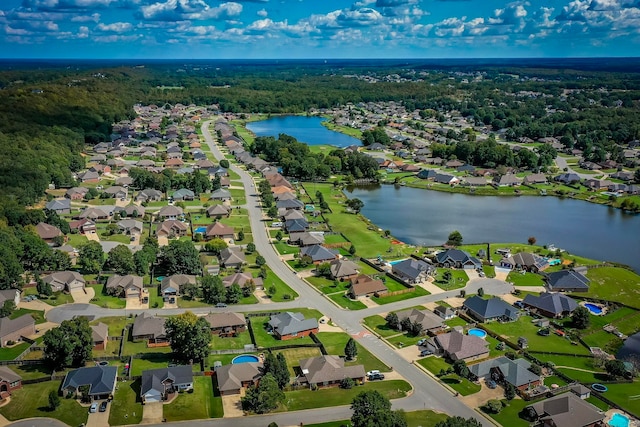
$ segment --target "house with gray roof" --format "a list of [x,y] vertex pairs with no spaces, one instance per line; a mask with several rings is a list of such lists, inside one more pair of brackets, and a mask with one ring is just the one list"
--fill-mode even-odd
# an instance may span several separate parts
[[11,342],[21,342],[24,337],[28,337],[35,334],[35,321],[31,314],[25,314],[14,319],[7,317],[0,318],[0,348],[5,347]]
[[0,399],[6,399],[15,390],[22,388],[22,377],[6,366],[0,366]]
[[359,365],[345,366],[345,360],[339,356],[329,355],[321,355],[323,356],[309,358],[300,360],[299,365],[303,376],[298,378],[307,383],[310,387],[320,387],[339,386],[344,379],[349,378],[358,383],[363,383],[365,378],[365,370],[363,365]]
[[518,309],[497,297],[486,299],[476,295],[466,300],[463,304],[463,308],[466,312],[466,313],[480,322],[485,322],[493,320],[509,321],[513,321],[517,320],[520,314]]
[[448,320],[454,318],[456,315],[455,310],[448,306],[440,305],[439,305],[434,309],[434,313],[444,320]]
[[71,209],[71,203],[70,199],[64,198],[60,198],[58,199],[54,199],[46,203],[45,209],[53,211],[59,214],[69,214]]
[[294,209],[296,210],[300,210],[304,208],[304,203],[297,199],[290,199],[286,200],[278,200],[276,203],[276,207],[279,209],[290,210]]
[[18,289],[8,288],[10,289],[6,289],[0,290],[0,305],[3,305],[7,300],[12,301],[13,301],[17,307],[20,301],[20,296],[22,291]]
[[465,251],[457,249],[448,249],[436,254],[436,262],[441,266],[447,268],[478,269],[482,267],[482,262]]
[[263,289],[263,279],[259,277],[252,277],[251,273],[245,272],[238,272],[224,277],[222,280],[223,285],[227,288],[235,284],[236,284],[242,288],[249,283],[247,282],[252,282],[256,289]]
[[240,313],[228,312],[224,312],[220,313],[210,313],[203,318],[210,324],[211,332],[223,337],[234,336],[245,331],[246,329],[246,319],[244,315]]
[[524,270],[535,273],[545,270],[549,267],[549,263],[547,259],[536,254],[525,252],[520,252],[503,258],[500,262],[500,267],[507,268],[513,270]]
[[325,247],[321,245],[313,245],[309,246],[301,247],[300,253],[300,257],[309,256],[314,264],[319,264],[323,262],[328,262],[337,259],[338,257],[337,251],[332,250]]
[[423,260],[419,260],[414,258],[409,258],[407,259],[392,265],[392,273],[399,277],[406,282],[411,284],[421,282],[427,279],[428,276],[434,273],[435,269],[432,265]]
[[65,194],[65,198],[67,198],[71,200],[82,200],[85,196],[88,193],[89,189],[85,187],[71,187],[73,188],[68,189]]
[[223,205],[217,204],[219,205],[215,205],[208,207],[206,212],[208,217],[218,218],[225,217],[229,217],[231,210],[229,207]]
[[565,393],[533,404],[529,406],[535,415],[535,420],[540,425],[544,427],[602,427],[606,415],[593,405],[577,397],[572,393]]
[[309,224],[307,220],[303,218],[297,218],[293,219],[288,219],[285,221],[284,228],[287,232],[291,234],[296,233],[303,233],[309,228]]
[[163,199],[163,194],[161,191],[154,189],[146,189],[141,191],[140,191],[136,197],[136,201],[141,202],[148,202],[159,201]]
[[180,189],[175,191],[172,196],[175,201],[193,201],[195,197],[195,193],[191,190],[183,188]]
[[175,220],[184,215],[182,208],[177,206],[169,205],[167,206],[163,206],[158,212],[156,216],[162,220],[166,220],[168,219]]
[[470,371],[476,379],[484,378],[485,379],[491,379],[502,384],[511,384],[520,392],[524,391],[542,384],[542,380],[540,376],[530,371],[531,365],[527,360],[521,358],[512,360],[504,356],[500,357],[469,366]]
[[158,317],[146,312],[144,312],[135,318],[132,329],[132,338],[134,341],[143,340],[147,340],[151,343],[157,344],[162,343],[167,343],[166,331],[164,326],[165,324],[165,318]]
[[359,272],[359,266],[352,261],[345,258],[340,258],[342,259],[337,259],[330,262],[330,270],[332,279],[344,280],[348,280],[353,277],[357,276]]
[[105,189],[104,193],[108,194],[111,197],[120,199],[128,197],[127,196],[127,189],[121,186],[112,186]]
[[310,335],[312,333],[317,333],[319,325],[316,318],[305,319],[303,313],[284,312],[277,315],[272,315],[268,323],[268,327],[275,337],[281,340],[287,340]]
[[290,235],[289,243],[296,244],[302,246],[321,245],[325,243],[324,232],[313,232],[303,231],[305,232],[295,233],[291,236]]
[[403,310],[396,313],[400,322],[404,321],[404,319],[408,319],[412,324],[416,323],[420,324],[424,333],[432,334],[436,334],[444,330],[444,326],[443,319],[434,313],[426,309],[422,310],[414,309],[406,309],[408,310]]
[[93,221],[109,219],[113,215],[114,211],[114,206],[105,205],[103,206],[89,206],[84,209],[78,216],[79,219],[89,219]]
[[578,306],[577,302],[573,299],[561,293],[549,292],[543,292],[539,296],[531,294],[526,295],[522,302],[523,305],[532,309],[544,316],[554,318],[560,318],[570,316]]
[[194,384],[192,367],[188,365],[175,366],[142,371],[140,395],[142,399],[143,403],[160,402],[168,399],[173,394],[182,391],[186,391],[193,390]]
[[125,219],[117,222],[116,224],[122,233],[129,235],[138,235],[142,234],[143,228],[143,223],[140,221],[132,219]]
[[211,193],[210,200],[230,201],[232,198],[230,191],[225,189],[219,188],[221,189],[216,190]]
[[226,248],[221,251],[219,256],[220,260],[220,265],[224,268],[237,268],[243,265],[246,261],[245,255],[241,248],[237,248]]
[[106,399],[113,395],[115,389],[117,377],[117,367],[113,366],[99,366],[84,367],[70,371],[66,375],[61,387],[64,392],[71,392],[77,394],[82,386],[89,386],[88,394],[93,400]]
[[181,294],[181,287],[182,287],[188,284],[196,285],[196,276],[192,275],[180,274],[176,274],[164,277],[161,282],[160,289],[162,297],[177,296]]
[[114,212],[119,213],[121,217],[138,218],[142,218],[145,214],[146,211],[144,207],[138,205],[130,204],[124,207],[115,207]]
[[437,335],[428,339],[426,343],[426,348],[435,354],[440,355],[452,361],[461,360],[469,362],[486,358],[490,355],[487,341],[474,335],[466,335],[453,329],[451,332]]
[[143,279],[141,276],[131,275],[127,275],[123,276],[119,275],[114,275],[109,277],[106,283],[106,289],[109,294],[126,298],[134,297],[141,298],[143,291]]
[[42,278],[44,282],[49,284],[54,292],[66,291],[70,291],[78,289],[84,289],[85,285],[85,280],[82,275],[75,271],[58,271],[47,275]]
[[554,178],[554,181],[559,182],[566,184],[572,184],[578,182],[580,182],[580,176],[575,173],[564,173],[559,175]]
[[215,374],[221,397],[222,396],[241,394],[242,390],[252,385],[256,385],[262,376],[263,366],[262,362],[246,362],[248,363],[232,364],[221,366],[215,368]]
[[573,270],[562,270],[555,272],[549,273],[545,275],[546,287],[553,292],[588,292],[590,280],[582,274]]

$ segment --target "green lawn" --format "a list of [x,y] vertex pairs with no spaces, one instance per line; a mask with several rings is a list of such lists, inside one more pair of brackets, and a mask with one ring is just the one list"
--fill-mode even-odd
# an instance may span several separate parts
[[381,336],[386,337],[397,335],[399,332],[391,328],[387,325],[386,321],[383,316],[377,315],[373,315],[375,316],[370,316],[363,319],[365,325],[373,331]]
[[433,356],[429,356],[418,360],[417,363],[426,369],[430,372],[435,375],[439,374],[441,370],[447,370],[452,366],[442,358]]
[[[257,346],[265,348],[276,346],[283,345],[283,342],[277,339],[272,335],[268,333],[265,327],[269,320],[269,317],[265,316],[251,317],[251,323]],[[307,344],[314,342],[308,337],[302,337],[297,339],[287,341],[286,344],[303,343]]]
[[361,392],[369,390],[377,390],[389,399],[394,399],[405,397],[411,389],[410,384],[402,380],[391,380],[387,381],[366,382],[364,385],[354,387],[348,390],[335,387],[321,389],[314,391],[307,389],[292,391],[286,393],[285,404],[283,410],[288,411],[292,411],[317,408],[346,405],[350,404],[354,397]]
[[160,353],[162,354],[145,355],[141,358],[134,358],[130,368],[130,372],[132,376],[141,376],[143,371],[152,369],[163,368],[167,367],[170,362],[172,361],[172,357],[171,353]]
[[123,330],[127,324],[133,324],[133,317],[104,317],[91,322],[91,325],[96,325],[99,323],[105,323],[108,327],[108,332],[109,336],[121,336]]
[[170,353],[171,349],[169,346],[165,347],[148,348],[146,341],[136,342],[131,341],[127,340],[124,345],[123,351],[123,355],[126,356],[140,354],[150,354],[152,355],[157,354],[162,355],[160,354]]
[[580,294],[581,296],[598,298],[612,301],[621,302],[633,307],[640,308],[640,280],[640,276],[632,271],[621,268],[613,267],[601,267],[588,270],[587,277],[591,280],[589,292]]
[[30,314],[34,319],[36,324],[44,323],[46,320],[44,316],[44,311],[31,310],[23,308],[15,309],[11,315],[10,314],[10,319],[15,319],[22,316],[26,314]]
[[630,413],[637,417],[640,417],[640,398],[638,398],[640,394],[640,380],[636,379],[633,383],[607,384],[608,390],[604,395]]
[[334,283],[334,281],[324,277],[312,276],[304,279],[319,290],[324,294],[331,294],[341,292],[346,292],[350,286],[350,282],[346,281],[338,281]]
[[340,306],[346,309],[351,310],[360,310],[368,308],[365,304],[357,300],[353,300],[345,294],[341,293],[338,293],[329,295],[329,298],[335,302]]
[[540,275],[528,272],[523,273],[512,271],[507,275],[507,281],[512,283],[516,286],[544,286],[544,283]]
[[163,406],[163,415],[168,422],[210,418],[222,416],[221,411],[222,402],[220,397],[214,397],[212,377],[203,376],[194,378],[194,390],[191,392],[180,393],[172,403]]
[[[344,355],[344,349],[349,338],[349,335],[345,333],[329,332],[321,332],[316,335],[323,344],[328,353],[332,355]],[[377,369],[383,372],[387,372],[391,369],[387,366],[356,341],[356,345],[358,350],[357,356],[354,361],[348,361],[345,363],[347,366],[360,364],[364,365],[366,371]]]
[[118,382],[114,395],[114,399],[111,404],[109,419],[109,424],[113,426],[116,425],[139,424],[142,419],[143,409],[140,399],[140,391],[141,380]]
[[277,242],[279,241],[275,241],[273,244],[276,249],[280,255],[295,254],[299,252],[299,247],[290,245],[283,241]]
[[0,408],[0,413],[11,421],[25,418],[38,417],[48,417],[57,419],[71,426],[77,426],[82,423],[86,423],[88,415],[88,408],[80,406],[75,399],[60,398],[61,404],[55,411],[50,411],[48,407],[48,396],[51,391],[57,391],[60,386],[60,381],[50,381],[36,384],[25,385],[20,389],[13,392],[10,403]]
[[481,386],[472,382],[465,378],[460,377],[455,374],[450,374],[440,378],[441,381],[446,384],[459,393],[464,396],[474,394],[480,391]]
[[533,401],[525,401],[519,398],[517,398],[510,401],[503,400],[508,406],[504,407],[499,414],[488,414],[502,426],[517,427],[529,427],[530,423],[524,419],[519,417],[519,413],[527,406],[536,402]]
[[273,286],[276,288],[276,292],[271,296],[271,300],[275,302],[281,302],[285,301],[292,300],[298,297],[298,294],[291,288],[268,267],[267,268],[267,277],[262,281],[266,290],[271,286]]
[[[420,410],[418,411],[404,412],[408,427],[434,427],[439,422],[447,419],[448,415],[428,410]],[[340,420],[342,421],[337,421],[315,424],[305,424],[306,427],[341,427],[350,425],[350,420]]]
[[22,377],[23,380],[39,378],[48,377],[52,374],[53,369],[50,367],[43,364],[30,364],[28,365],[8,365],[8,367]]
[[416,286],[413,292],[387,296],[375,297],[375,296],[371,299],[377,303],[382,305],[405,300],[419,297],[429,295],[429,292],[420,286]]
[[250,336],[248,331],[240,333],[237,337],[220,337],[214,333],[212,336],[211,348],[215,349],[243,349],[245,344],[251,344]]
[[101,307],[106,308],[124,308],[126,305],[126,301],[123,299],[108,295],[103,293],[104,284],[99,284],[97,285],[93,285],[90,287],[94,289],[95,295],[91,302]]
[[14,360],[18,356],[30,346],[30,344],[26,342],[21,343],[10,347],[6,347],[0,348],[0,360]]
[[[468,276],[464,270],[459,270],[437,267],[436,272],[433,283],[437,286],[445,290],[451,290],[463,288],[469,280]],[[443,279],[443,275],[445,271],[449,271],[452,276],[451,280],[448,282]]]

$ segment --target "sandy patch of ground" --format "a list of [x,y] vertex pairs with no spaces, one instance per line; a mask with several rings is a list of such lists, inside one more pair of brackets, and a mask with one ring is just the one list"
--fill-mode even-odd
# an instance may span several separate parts
[[478,392],[468,396],[461,396],[458,398],[468,406],[472,408],[476,408],[482,406],[487,402],[492,399],[500,399],[504,398],[504,389],[499,386],[494,389],[490,389],[485,385],[484,381],[481,381],[481,390]]
[[70,293],[75,303],[90,303],[90,301],[95,295],[95,291],[92,287],[88,287],[83,289],[73,289]]
[[306,270],[298,273],[298,276],[301,278],[306,278],[313,277],[314,275],[313,271],[311,270]]
[[126,299],[126,305],[125,309],[149,309],[149,303],[143,304],[139,298],[137,297],[131,297]]
[[470,281],[471,280],[480,278],[479,273],[474,269],[464,269],[464,271],[467,275]]
[[428,303],[422,304],[422,306],[431,311],[433,311],[439,304],[435,302],[430,302]]
[[521,298],[516,296],[512,294],[506,294],[501,296],[501,299],[510,304],[514,304],[517,301],[521,300]]
[[243,389],[240,394],[222,396],[223,410],[224,413],[223,418],[241,417],[245,415],[244,414],[240,400],[244,393]]
[[161,247],[164,246],[168,246],[169,242],[167,237],[165,236],[157,236],[158,245]]
[[363,303],[367,308],[376,307],[379,305],[376,303],[370,298],[366,296],[362,296],[357,298],[357,300]]
[[294,254],[284,254],[286,255],[281,255],[280,257],[282,261],[288,261],[293,260],[295,259]]
[[45,332],[49,330],[59,326],[57,323],[51,322],[43,322],[45,323],[38,324],[36,328],[36,333],[27,337],[34,340],[44,335]]
[[548,290],[543,286],[516,286],[515,289],[522,291],[534,292],[543,293],[541,292],[545,292]]
[[420,358],[420,348],[416,345],[412,345],[396,350],[396,353],[402,357],[410,363]]
[[267,295],[263,289],[255,289],[254,294],[258,300],[259,304],[269,304],[273,303],[272,299]]

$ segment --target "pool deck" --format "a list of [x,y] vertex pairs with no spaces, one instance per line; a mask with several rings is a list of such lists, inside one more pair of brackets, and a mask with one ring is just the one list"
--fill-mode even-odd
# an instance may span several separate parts
[[606,425],[606,426],[610,426],[609,421],[612,419],[613,415],[617,413],[623,415],[629,419],[629,427],[640,427],[640,421],[631,415],[621,410],[617,409],[611,409],[605,412],[605,417],[604,421]]

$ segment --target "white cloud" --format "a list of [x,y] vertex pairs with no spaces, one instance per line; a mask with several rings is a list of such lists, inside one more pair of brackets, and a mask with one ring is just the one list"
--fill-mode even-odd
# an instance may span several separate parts
[[169,21],[188,20],[225,19],[237,16],[242,12],[243,7],[240,3],[232,2],[221,3],[218,7],[211,7],[203,0],[167,0],[164,2],[158,2],[141,7],[139,17],[146,20],[164,20]]
[[126,32],[131,31],[133,27],[131,23],[127,22],[117,22],[115,23],[107,24],[101,23],[96,26],[96,29],[101,32],[105,32],[122,33]]
[[264,8],[258,11],[257,10],[257,15],[261,17],[266,17],[268,16],[268,12]]

